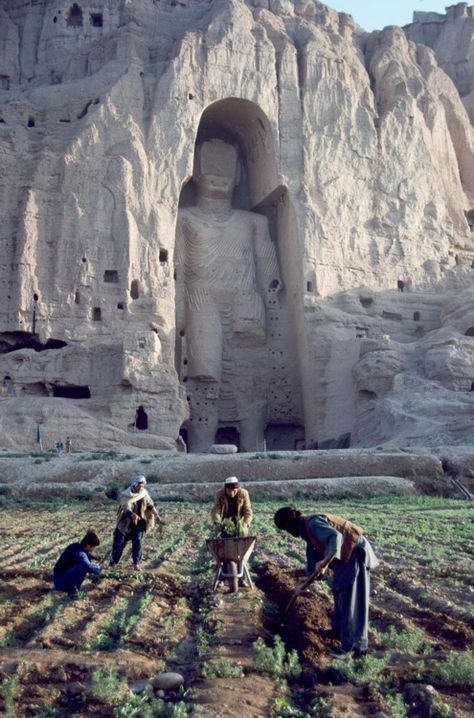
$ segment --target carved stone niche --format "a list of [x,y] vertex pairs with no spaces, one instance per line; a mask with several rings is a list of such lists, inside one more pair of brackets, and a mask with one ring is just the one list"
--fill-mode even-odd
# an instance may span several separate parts
[[224,436],[232,435],[241,451],[262,450],[265,446],[265,432],[268,425],[284,427],[302,423],[301,391],[298,365],[299,343],[297,314],[303,310],[301,257],[291,255],[298,247],[296,224],[286,189],[279,185],[270,123],[261,109],[252,102],[231,98],[213,104],[203,113],[196,139],[193,176],[181,192],[175,243],[176,315],[176,366],[181,382],[186,386],[190,415],[184,427],[189,451],[207,451]]

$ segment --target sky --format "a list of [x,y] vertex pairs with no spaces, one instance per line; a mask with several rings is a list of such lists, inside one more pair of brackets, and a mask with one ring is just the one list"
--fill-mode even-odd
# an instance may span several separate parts
[[379,30],[388,25],[397,25],[401,26],[412,23],[413,11],[436,12],[445,15],[445,7],[456,4],[458,0],[339,0],[320,0],[326,5],[340,12],[345,12],[353,16],[354,20],[363,28],[368,31]]

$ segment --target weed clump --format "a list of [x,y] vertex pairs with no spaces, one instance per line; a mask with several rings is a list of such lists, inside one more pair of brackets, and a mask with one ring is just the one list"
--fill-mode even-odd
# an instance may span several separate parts
[[210,661],[204,663],[201,670],[203,677],[207,679],[216,678],[239,678],[243,676],[243,671],[242,666],[235,664],[228,659],[223,658],[218,660]]
[[274,708],[274,712],[271,714],[276,718],[330,718],[330,707],[327,701],[323,698],[316,698],[311,705],[309,713],[302,710],[294,706],[285,698],[280,697],[275,699]]
[[434,684],[444,686],[474,686],[474,650],[462,653],[451,653],[444,661],[430,667],[428,673],[428,677]]
[[334,677],[342,682],[347,681],[359,685],[370,684],[374,686],[379,686],[383,681],[383,672],[388,663],[388,658],[378,658],[369,655],[361,659],[355,659],[351,657],[348,659],[335,660],[331,665],[329,670],[334,673]]
[[43,706],[34,706],[35,710],[34,715],[33,713],[33,718],[57,718],[60,714],[59,709],[54,706],[50,705],[45,705]]
[[119,703],[125,700],[129,692],[128,688],[124,680],[119,676],[116,666],[111,663],[108,668],[99,667],[92,672],[91,677],[90,695],[95,700],[109,706],[115,706]]
[[454,718],[455,715],[453,710],[450,705],[444,702],[439,698],[436,698],[433,702],[430,707],[429,718]]
[[382,643],[386,648],[398,650],[405,653],[427,655],[433,652],[433,648],[427,639],[423,629],[416,627],[408,631],[398,631],[392,624],[382,637]]
[[192,707],[183,700],[173,703],[169,703],[161,699],[150,699],[148,695],[135,695],[131,694],[126,682],[118,674],[115,665],[111,664],[107,669],[100,667],[93,671],[91,678],[90,694],[93,699],[113,709],[113,715],[117,718],[187,718]]
[[404,700],[402,693],[395,693],[391,692],[393,693],[388,693],[385,697],[385,702],[387,706],[389,712],[390,718],[406,718],[407,714],[407,707]]
[[252,647],[254,654],[254,667],[256,671],[282,678],[286,677],[296,679],[300,676],[302,671],[296,650],[292,650],[287,655],[284,643],[278,633],[274,638],[274,647],[272,648],[266,645],[262,638],[258,638],[253,644]]
[[277,718],[313,718],[310,714],[302,711],[292,705],[284,698],[275,698],[274,711],[273,715]]
[[3,698],[5,714],[8,718],[13,718],[17,715],[16,711],[15,700],[18,689],[18,683],[19,679],[17,675],[15,675],[10,678],[5,678],[0,685],[0,694]]

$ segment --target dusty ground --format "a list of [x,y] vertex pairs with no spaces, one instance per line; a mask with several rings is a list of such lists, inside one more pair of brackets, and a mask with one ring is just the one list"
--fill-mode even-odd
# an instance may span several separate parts
[[[138,712],[120,713],[120,702],[91,692],[93,672],[113,664],[129,685],[168,669],[184,675],[186,692],[163,694],[159,716],[210,718],[237,716],[243,718],[329,716],[395,716],[386,700],[390,691],[404,698],[409,718],[433,716],[433,704],[447,703],[458,718],[474,715],[472,685],[437,685],[429,676],[430,667],[444,662],[449,655],[462,656],[474,643],[472,548],[465,539],[473,525],[468,504],[454,501],[419,508],[366,503],[339,507],[344,516],[360,516],[383,561],[374,576],[372,606],[371,655],[385,662],[380,679],[358,684],[342,678],[326,651],[336,643],[322,639],[317,630],[330,624],[331,592],[321,583],[299,598],[288,618],[281,622],[281,611],[303,573],[304,545],[273,530],[271,519],[277,503],[255,504],[257,543],[251,570],[258,587],[229,594],[225,586],[212,593],[213,562],[203,543],[208,533],[208,505],[164,502],[159,506],[165,520],[162,534],[148,535],[143,574],[132,573],[128,555],[119,570],[105,571],[99,583],[86,582],[82,595],[75,601],[50,590],[50,570],[63,547],[93,525],[103,539],[101,550],[107,564],[115,505],[99,495],[93,500],[17,504],[7,497],[2,508],[0,574],[0,680],[2,687],[0,715],[24,717],[69,717],[149,715]],[[285,685],[274,676],[259,672],[252,646],[260,635],[271,645],[276,632],[283,637],[288,650],[297,648],[303,669],[302,677]],[[424,655],[386,648],[384,637],[391,625],[400,633],[421,629],[432,653]],[[239,677],[219,677],[229,665],[241,672]],[[277,698],[294,705],[294,713],[284,713]],[[442,534],[446,546],[439,552],[439,538]],[[415,533],[420,541],[408,541]],[[408,528],[404,537],[401,521]]]

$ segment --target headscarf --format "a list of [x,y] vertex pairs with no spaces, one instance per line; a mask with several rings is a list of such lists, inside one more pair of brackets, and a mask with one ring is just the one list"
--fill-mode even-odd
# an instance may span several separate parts
[[143,475],[137,475],[139,474],[132,476],[132,481],[130,487],[132,489],[136,487],[139,483],[146,485],[147,483],[146,477]]
[[147,481],[145,476],[141,475],[133,475],[130,486],[122,492],[122,499],[121,503],[132,500],[132,502],[136,502],[148,496],[148,491],[144,488],[138,492],[134,490],[137,485],[141,483],[146,485]]

